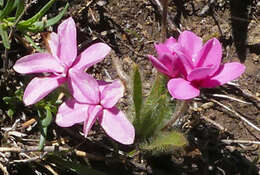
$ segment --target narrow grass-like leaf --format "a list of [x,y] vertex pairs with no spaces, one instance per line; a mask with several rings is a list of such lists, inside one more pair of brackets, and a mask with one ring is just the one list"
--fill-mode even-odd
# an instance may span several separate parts
[[187,145],[188,143],[186,138],[181,132],[175,131],[171,131],[167,132],[161,132],[155,137],[154,137],[147,142],[143,144],[140,145],[140,148],[146,150],[146,151],[150,151],[154,154],[171,152],[179,148],[181,148]]
[[44,147],[47,135],[48,127],[51,123],[52,119],[52,114],[49,108],[47,107],[45,107],[45,115],[44,119],[43,116],[42,116],[40,111],[38,109],[39,118],[40,116],[40,120],[39,124],[40,122],[41,133],[39,145],[39,149],[42,150]]
[[46,117],[45,118],[41,120],[41,126],[43,127],[47,127],[51,124],[52,118],[52,114],[49,108],[47,106],[46,108]]
[[67,10],[69,6],[69,3],[67,3],[63,10],[56,16],[52,18],[47,20],[48,21],[40,21],[36,22],[30,26],[29,25],[27,29],[26,29],[27,31],[36,32],[44,30],[46,28],[55,24],[59,21],[60,21],[63,16]]
[[45,15],[45,14],[53,4],[56,0],[50,0],[41,10],[32,17],[24,21],[19,22],[17,26],[17,27],[21,28],[25,28],[29,26],[38,21],[41,17]]
[[8,34],[6,30],[4,30],[4,28],[1,24],[0,27],[0,35],[2,39],[3,44],[6,49],[10,49],[10,43],[8,38]]
[[132,77],[133,85],[133,99],[135,110],[135,114],[136,122],[140,122],[140,115],[142,107],[143,98],[142,91],[142,84],[141,77],[138,66],[135,64],[134,63],[133,70],[133,79]]
[[48,128],[47,127],[43,127],[41,130],[41,134],[39,144],[38,146],[39,150],[43,150],[45,143],[46,143],[47,131]]
[[0,12],[0,20],[1,20],[10,14],[12,10],[13,5],[15,1],[16,0],[8,0],[6,4],[4,9]]
[[18,2],[16,11],[15,18],[16,19],[20,16],[23,11],[25,7],[25,5],[24,0],[17,0]]

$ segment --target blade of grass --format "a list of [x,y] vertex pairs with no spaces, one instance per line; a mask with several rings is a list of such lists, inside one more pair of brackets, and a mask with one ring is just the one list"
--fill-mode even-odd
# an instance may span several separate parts
[[67,3],[63,10],[56,16],[46,21],[42,21],[36,22],[31,26],[28,27],[27,30],[32,32],[36,32],[44,30],[44,28],[46,28],[55,24],[59,21],[60,21],[63,16],[67,10],[69,6],[69,3]]
[[14,0],[8,0],[6,6],[5,4],[5,8],[0,12],[0,20],[1,20],[10,14],[11,11],[14,3],[16,1]]
[[135,110],[135,114],[136,122],[140,123],[140,115],[142,107],[143,96],[142,95],[142,84],[141,77],[138,66],[135,64],[134,63],[133,70],[134,68],[133,75],[133,99]]
[[19,22],[17,26],[19,26],[19,28],[25,28],[31,25],[36,22],[46,13],[56,0],[50,0],[41,10],[32,17],[24,21]]

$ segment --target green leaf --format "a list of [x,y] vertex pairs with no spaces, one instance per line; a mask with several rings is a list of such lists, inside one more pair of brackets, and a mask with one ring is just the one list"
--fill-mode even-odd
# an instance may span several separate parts
[[39,109],[38,112],[38,113],[40,120],[41,133],[39,145],[39,149],[42,150],[44,147],[46,141],[47,135],[48,126],[51,124],[52,120],[52,114],[49,108],[47,107],[45,107],[45,113],[46,117],[45,115],[44,119]]
[[149,95],[143,104],[141,112],[139,122],[136,118],[134,121],[134,125],[136,130],[137,139],[141,140],[145,140],[158,134],[158,133],[170,119],[172,115],[175,108],[175,103],[171,101],[171,98],[165,86],[166,82],[166,78],[162,75],[158,75],[154,83],[151,91]]
[[41,130],[41,134],[39,143],[38,148],[41,150],[43,150],[44,146],[46,142],[47,134],[47,130],[48,128],[47,127],[43,127]]
[[16,11],[15,18],[16,19],[21,15],[25,7],[25,5],[24,0],[17,0],[18,2]]
[[38,21],[41,17],[45,15],[45,14],[53,4],[56,0],[50,0],[39,12],[32,17],[24,21],[19,22],[17,26],[17,27],[21,28],[25,28],[29,26]]
[[36,22],[30,26],[29,25],[27,29],[26,29],[27,31],[36,32],[41,31],[48,27],[53,25],[60,21],[63,16],[67,10],[69,6],[69,3],[67,3],[63,10],[56,16],[52,18],[47,20],[48,21],[40,21]]
[[45,107],[46,111],[46,117],[40,121],[41,126],[43,127],[47,127],[51,124],[52,120],[52,115],[51,110],[47,107]]
[[63,159],[57,156],[53,155],[49,156],[48,157],[48,162],[50,162],[56,165],[58,166],[56,167],[62,168],[65,172],[65,170],[69,170],[76,173],[80,175],[104,175],[106,174],[102,172],[88,167],[87,166],[75,161],[70,161],[67,159]]
[[10,14],[12,10],[13,5],[15,1],[16,0],[8,0],[6,4],[4,9],[0,12],[0,20],[1,20]]
[[6,30],[4,30],[4,28],[1,24],[0,27],[0,35],[2,39],[3,44],[6,49],[10,49],[10,42],[8,36],[8,34]]
[[133,99],[135,110],[135,117],[138,123],[139,121],[140,123],[140,115],[142,107],[143,96],[142,95],[142,84],[141,77],[138,66],[135,64],[134,63],[133,70]]
[[186,138],[181,132],[175,131],[171,131],[167,132],[161,132],[155,137],[151,139],[150,140],[149,142],[142,144],[141,144],[140,148],[145,150],[148,151],[152,151],[154,154],[159,153],[166,152],[170,152],[183,147],[187,145],[188,143]]

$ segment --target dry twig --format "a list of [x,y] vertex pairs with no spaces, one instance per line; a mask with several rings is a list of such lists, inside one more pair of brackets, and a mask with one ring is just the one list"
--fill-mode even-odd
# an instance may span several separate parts
[[8,172],[6,167],[0,162],[0,169],[2,170],[3,174],[4,175],[9,175],[9,172]]
[[221,141],[226,144],[231,144],[235,143],[240,144],[256,144],[260,145],[260,141],[256,141],[246,140],[236,140],[222,139]]
[[213,99],[210,99],[210,101],[211,101],[218,105],[222,107],[230,113],[233,114],[239,118],[247,124],[256,130],[260,132],[260,128],[255,125],[244,117],[234,110],[227,106]]

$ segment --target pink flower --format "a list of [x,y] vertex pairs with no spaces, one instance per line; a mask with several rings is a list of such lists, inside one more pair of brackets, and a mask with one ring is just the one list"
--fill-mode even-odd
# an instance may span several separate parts
[[[118,80],[116,80],[111,83],[107,83],[102,81],[93,81],[91,87],[97,90],[95,95],[99,97],[95,103],[89,103],[88,99],[86,98],[89,94],[89,89],[85,89],[82,94],[75,94],[75,99],[69,99],[59,107],[58,113],[56,118],[56,122],[59,126],[64,127],[69,127],[77,123],[84,122],[83,131],[86,137],[94,122],[98,120],[100,124],[108,135],[115,140],[123,144],[132,144],[134,140],[135,134],[134,128],[130,122],[127,119],[124,113],[114,106],[117,102],[123,95],[124,89],[122,83]],[[86,83],[83,78],[82,84]]]
[[[23,57],[17,61],[13,67],[16,72],[24,74],[37,73],[46,73],[48,76],[41,77],[37,77],[31,80],[25,90],[23,100],[26,105],[30,105],[35,103],[39,101],[46,96],[52,91],[62,84],[68,81],[72,94],[77,93],[82,93],[78,90],[81,90],[79,81],[83,75],[85,70],[95,64],[103,60],[106,55],[110,52],[111,48],[107,45],[103,43],[98,43],[94,44],[81,53],[78,57],[77,52],[76,29],[74,20],[71,18],[69,18],[64,21],[58,26],[58,33],[52,32],[49,36],[47,42],[49,53],[37,53],[33,54]],[[87,87],[90,95],[92,91],[96,91],[91,88],[91,82],[94,81],[92,77],[88,75],[86,75],[90,81],[90,85],[84,85],[85,89]],[[96,97],[89,95],[88,100],[92,102],[96,101]]]
[[148,57],[152,63],[154,67],[156,67],[158,71],[170,77],[176,77],[179,73],[178,66],[179,64],[177,55],[174,52],[174,47],[171,47],[177,44],[177,41],[172,37],[171,37],[164,42],[166,43],[155,44],[155,48],[157,52],[158,56],[158,59],[151,55],[148,55]]
[[[222,52],[222,48],[220,42],[215,38],[208,41],[203,45],[201,38],[197,36],[193,33],[188,31],[183,31],[180,35],[177,41],[172,38],[168,39],[164,44],[156,45],[160,48],[156,48],[158,55],[169,55],[170,61],[163,63],[163,61],[158,61],[153,58],[149,56],[152,62],[157,69],[162,72],[167,70],[162,68],[163,66],[171,68],[165,74],[172,78],[168,83],[168,89],[171,95],[175,98],[184,100],[193,98],[199,96],[200,92],[199,88],[213,88],[217,86],[222,85],[226,83],[239,77],[245,70],[245,66],[237,62],[221,64]],[[177,77],[177,73],[181,73],[179,77]],[[171,72],[178,72],[172,75]]]

